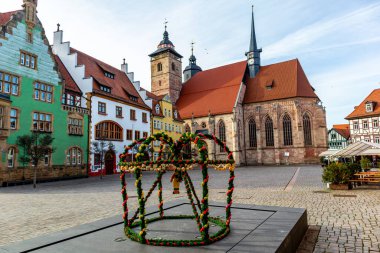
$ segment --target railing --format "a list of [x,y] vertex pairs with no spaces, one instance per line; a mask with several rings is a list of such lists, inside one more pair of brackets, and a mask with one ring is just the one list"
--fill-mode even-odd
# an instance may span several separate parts
[[71,112],[75,112],[81,114],[85,114],[89,115],[90,113],[89,114],[89,109],[84,108],[80,107],[78,107],[67,105],[62,105],[63,110]]

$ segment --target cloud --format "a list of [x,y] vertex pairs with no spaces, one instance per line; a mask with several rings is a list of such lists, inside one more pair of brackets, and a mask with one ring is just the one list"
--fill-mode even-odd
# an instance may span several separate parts
[[[303,27],[272,44],[266,47],[263,55],[265,59],[271,59],[281,57],[285,55],[293,55],[301,51],[307,51],[320,50],[324,48],[330,48],[346,46],[353,44],[358,44],[362,43],[375,42],[379,40],[379,38],[375,39],[357,40],[356,33],[366,31],[367,34],[371,35],[372,31],[378,29],[378,22],[371,22],[379,18],[380,4],[379,3],[366,6],[338,17],[323,21],[319,21],[305,27]],[[325,47],[317,47],[321,44],[332,41],[332,43],[337,36],[341,42]],[[317,46],[314,50],[313,44],[316,42]],[[342,41],[348,41],[353,40],[352,42],[344,43]],[[341,36],[346,33],[349,36]],[[324,39],[327,41],[322,41]]]

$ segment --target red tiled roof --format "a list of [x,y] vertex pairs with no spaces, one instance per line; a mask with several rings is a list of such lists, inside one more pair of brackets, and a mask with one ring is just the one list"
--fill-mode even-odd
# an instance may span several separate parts
[[13,11],[4,13],[0,13],[0,26],[4,25],[9,21],[10,21],[12,15],[17,13],[18,12],[20,11],[18,9],[17,11]]
[[337,125],[333,125],[333,126],[332,130],[333,129],[337,132],[342,136],[347,139],[349,139],[350,135],[349,124],[339,124]]
[[164,117],[161,106],[160,105],[160,109],[159,113],[156,112],[156,108],[155,110],[157,103],[159,106],[159,102],[162,98],[161,99],[159,98],[163,96],[157,96],[154,94],[148,91],[146,91],[147,97],[151,98],[152,100],[152,114],[153,116]]
[[[112,97],[126,102],[140,106],[147,109],[150,109],[144,102],[135,88],[127,76],[124,72],[101,61],[71,47],[70,53],[77,53],[77,65],[85,65],[85,77],[93,77],[94,81],[93,86],[93,91],[99,94]],[[111,93],[104,92],[100,90],[100,85],[108,86],[111,90]],[[105,71],[110,73],[114,75],[114,79],[106,77],[104,73]],[[129,97],[130,95],[137,98],[137,102],[134,101]]]
[[193,113],[195,118],[196,117],[208,116],[209,112],[213,115],[231,113],[233,109],[246,68],[246,61],[243,61],[204,71],[198,73],[184,84],[179,98],[176,104],[182,118],[185,119],[191,118]]
[[305,97],[318,98],[308,80],[297,58],[289,61],[273,64],[261,67],[256,77],[247,81],[247,87],[244,100],[244,103],[252,103],[296,97]]
[[55,56],[54,56],[57,63],[58,69],[58,70],[61,74],[61,75],[65,82],[65,89],[69,89],[68,90],[80,93],[82,93],[82,92],[70,74],[60,59],[56,54]]
[[[375,89],[363,100],[359,106],[355,107],[354,111],[349,114],[345,119],[353,119],[358,118],[371,116],[380,115],[380,89]],[[371,112],[366,112],[366,103],[368,102],[373,102],[373,111]]]

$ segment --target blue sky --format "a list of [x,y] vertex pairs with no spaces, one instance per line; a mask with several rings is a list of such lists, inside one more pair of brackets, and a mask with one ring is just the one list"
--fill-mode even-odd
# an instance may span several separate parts
[[[248,48],[250,29],[251,5],[255,4],[255,20],[258,45],[263,48],[262,65],[298,58],[322,102],[326,106],[328,125],[347,122],[343,119],[374,89],[380,87],[380,1],[371,0],[257,0],[253,1],[241,0],[193,0],[189,1],[177,0],[142,0],[138,1],[124,0],[39,0],[38,15],[44,25],[48,38],[52,42],[52,34],[59,22],[64,33],[64,41],[71,41],[72,46],[112,65],[118,68],[124,57],[129,65],[129,70],[135,72],[135,78],[141,81],[143,87],[150,89],[150,66],[148,54],[154,51],[162,37],[164,21],[167,17],[170,37],[179,53],[184,56],[183,67],[187,65],[190,52],[190,41],[195,40],[195,54],[199,65],[204,69],[215,67],[244,59],[244,54]],[[0,12],[20,9],[22,0],[1,0]]]

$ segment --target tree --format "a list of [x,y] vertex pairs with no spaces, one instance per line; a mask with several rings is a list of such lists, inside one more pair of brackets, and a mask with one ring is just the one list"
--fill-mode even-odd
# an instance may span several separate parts
[[108,145],[104,140],[100,140],[90,143],[92,144],[91,148],[90,153],[95,155],[99,155],[100,169],[100,179],[102,179],[103,175],[103,168],[104,160],[106,152],[110,150],[115,151],[115,147],[113,143],[109,141]]
[[45,156],[54,153],[55,149],[52,145],[54,138],[49,134],[42,134],[39,132],[34,132],[30,135],[18,136],[16,142],[17,145],[23,148],[23,154],[20,158],[20,160],[23,164],[23,165],[27,164],[31,162],[34,167],[33,188],[36,188],[37,178],[37,169],[39,162],[45,158]]

